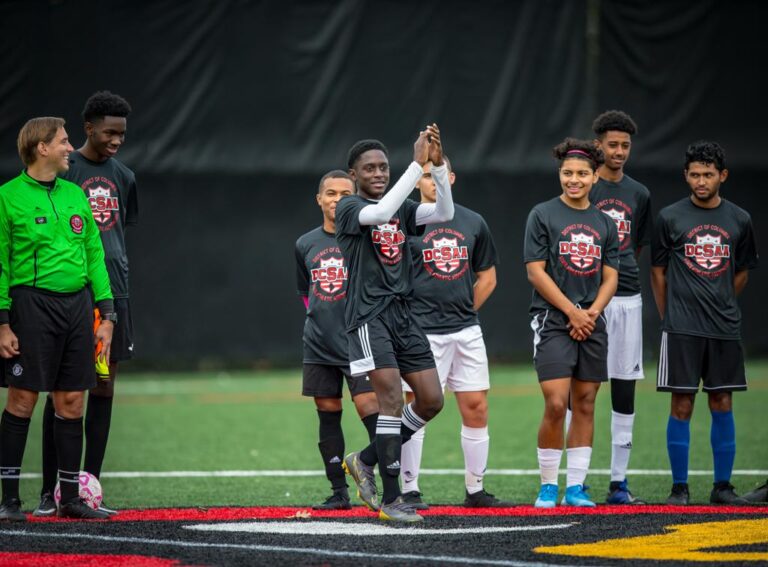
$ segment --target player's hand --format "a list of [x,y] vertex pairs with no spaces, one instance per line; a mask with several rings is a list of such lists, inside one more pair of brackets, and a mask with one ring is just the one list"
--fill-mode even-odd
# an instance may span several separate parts
[[94,334],[94,345],[97,345],[100,341],[102,346],[99,356],[103,358],[108,364],[110,360],[112,338],[114,327],[114,323],[111,321],[102,320],[99,325]]
[[18,339],[11,329],[9,324],[0,325],[0,357],[8,359],[20,355]]
[[428,131],[421,131],[419,137],[414,144],[414,155],[413,160],[422,166],[429,160],[429,149]]
[[443,153],[439,127],[434,123],[427,126],[427,130],[429,142],[429,160],[433,165],[438,166],[443,165]]
[[570,335],[576,340],[584,340],[590,336],[595,327],[595,322],[586,310],[581,309],[574,307],[568,314],[569,322],[568,327],[570,331]]

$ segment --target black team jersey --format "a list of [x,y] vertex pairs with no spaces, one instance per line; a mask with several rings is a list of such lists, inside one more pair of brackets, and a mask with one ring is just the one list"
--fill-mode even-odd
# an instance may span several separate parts
[[616,295],[621,296],[635,295],[641,292],[636,252],[638,247],[650,245],[651,233],[650,191],[643,185],[625,174],[619,182],[615,182],[599,179],[590,191],[589,199],[595,206],[614,220],[618,231],[620,264],[618,286]]
[[359,213],[364,207],[377,202],[367,200],[357,194],[341,198],[336,209],[336,237],[349,271],[349,281],[345,317],[347,330],[354,330],[372,319],[397,297],[406,299],[412,290],[412,267],[407,248],[406,237],[423,235],[424,226],[416,226],[416,211],[419,204],[407,198],[388,222],[380,225],[360,226]]
[[110,158],[103,162],[92,162],[77,151],[70,153],[70,167],[64,178],[80,186],[90,203],[93,216],[100,231],[112,293],[115,298],[127,298],[129,294],[129,267],[125,242],[125,227],[138,223],[138,202],[135,176],[132,170],[114,158]]
[[[602,280],[602,264],[615,269],[619,269],[619,245],[616,225],[610,218],[594,206],[581,210],[569,207],[557,197],[535,206],[529,214],[526,227],[524,246],[524,262],[546,261],[546,271],[566,297],[575,304],[587,309],[595,299]],[[531,314],[544,310],[555,309],[534,289],[530,310]]]
[[488,269],[498,264],[497,252],[489,229],[482,216],[460,205],[456,205],[453,221],[425,226],[424,236],[409,239],[408,243],[414,266],[414,285],[410,306],[415,320],[425,333],[436,334],[445,334],[457,332],[467,327],[478,324],[478,317],[474,307],[474,273]]
[[344,259],[336,241],[334,234],[326,232],[321,226],[301,236],[295,243],[297,290],[299,295],[308,297],[309,305],[307,310],[303,334],[303,363],[344,366],[349,364],[347,353],[348,347],[344,318],[345,300],[347,293],[348,274]]
[[666,307],[662,327],[667,332],[721,339],[738,340],[740,336],[741,313],[737,301],[733,283],[735,273],[757,267],[758,257],[751,219],[748,213],[734,204],[723,199],[718,207],[711,209],[698,207],[687,197],[661,210],[653,233],[652,250],[652,265],[666,267]]

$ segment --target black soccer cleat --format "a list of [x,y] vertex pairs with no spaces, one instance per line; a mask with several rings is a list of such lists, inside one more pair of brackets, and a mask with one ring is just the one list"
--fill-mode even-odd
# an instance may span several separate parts
[[687,483],[674,483],[670,494],[666,502],[667,505],[688,505],[690,499],[688,485]]
[[81,498],[78,498],[66,504],[61,504],[58,510],[58,517],[65,518],[88,520],[106,520],[110,519],[110,515],[106,512],[93,509],[84,502]]
[[488,493],[484,489],[472,494],[465,492],[466,495],[464,503],[464,507],[510,507],[514,505],[512,502],[501,501],[492,494]]
[[27,521],[27,517],[25,513],[22,512],[21,508],[22,502],[17,498],[10,498],[3,501],[0,505],[0,521],[21,522]]
[[44,492],[41,496],[40,502],[37,507],[33,512],[33,516],[38,517],[51,517],[56,515],[57,509],[57,505],[52,494],[49,492]]
[[736,505],[750,505],[749,501],[737,495],[734,490],[735,487],[726,481],[714,483],[710,496],[710,503],[713,504]]
[[99,506],[98,509],[99,511],[106,512],[109,516],[114,516],[119,514],[118,510],[112,508],[107,505],[102,501]]
[[349,497],[346,489],[336,491],[323,502],[312,506],[312,510],[348,510],[352,508]]
[[402,498],[405,503],[410,505],[416,510],[429,510],[429,505],[425,503],[422,499],[422,493],[418,491],[410,491],[402,494]]
[[751,503],[768,503],[768,480],[767,482],[748,493],[741,497]]
[[606,499],[606,504],[621,505],[644,505],[648,503],[639,498],[635,497],[629,489],[627,480],[620,481],[610,481],[609,488]]

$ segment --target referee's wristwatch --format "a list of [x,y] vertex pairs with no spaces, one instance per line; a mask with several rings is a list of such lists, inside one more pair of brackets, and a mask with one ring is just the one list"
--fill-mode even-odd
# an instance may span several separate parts
[[114,324],[116,324],[118,319],[118,316],[116,312],[106,312],[108,313],[103,313],[100,317],[102,321],[110,321]]

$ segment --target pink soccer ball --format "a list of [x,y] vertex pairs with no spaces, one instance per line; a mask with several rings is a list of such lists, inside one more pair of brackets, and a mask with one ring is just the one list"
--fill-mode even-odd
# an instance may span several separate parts
[[[93,475],[85,471],[80,471],[79,476],[79,495],[88,506],[95,510],[99,508],[103,498],[102,492],[102,488],[98,479]],[[60,483],[57,481],[54,492],[54,500],[59,506],[61,498]]]

